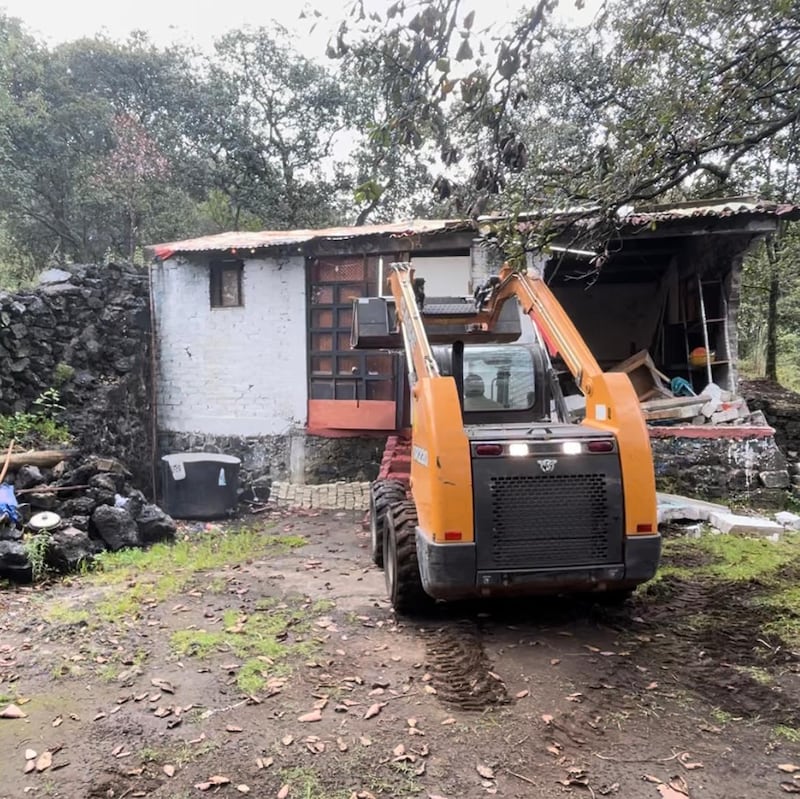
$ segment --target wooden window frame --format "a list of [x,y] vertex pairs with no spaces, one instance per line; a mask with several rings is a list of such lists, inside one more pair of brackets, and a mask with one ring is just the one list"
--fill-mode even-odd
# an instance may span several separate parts
[[[218,259],[210,261],[209,272],[209,293],[210,305],[211,309],[240,308],[244,306],[243,287],[243,279],[244,265],[243,261],[236,259]],[[237,280],[236,285],[236,302],[226,302],[223,291],[224,279],[224,274],[235,271]]]

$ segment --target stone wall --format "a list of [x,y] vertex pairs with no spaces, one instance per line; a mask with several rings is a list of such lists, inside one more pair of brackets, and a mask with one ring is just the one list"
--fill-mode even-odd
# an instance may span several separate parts
[[786,459],[777,446],[769,427],[760,433],[757,428],[749,428],[749,432],[739,432],[734,428],[717,427],[707,436],[696,435],[705,428],[699,427],[694,429],[686,428],[684,433],[660,430],[656,435],[650,430],[655,470],[657,489],[662,492],[686,495],[702,499],[751,504],[760,507],[783,507],[790,483]]
[[131,470],[134,484],[146,493],[150,493],[152,453],[150,333],[149,293],[147,271],[113,265],[97,265],[45,271],[38,287],[30,291],[0,295],[0,414],[30,410],[34,400],[46,389],[57,387],[65,410],[61,416],[83,452],[117,457]]
[[237,437],[161,431],[158,436],[158,446],[160,455],[183,452],[205,452],[231,455],[240,459],[240,486],[247,495],[259,500],[268,500],[271,481],[289,481],[299,483],[320,484],[341,481],[372,481],[377,475],[385,443],[385,437],[330,438],[308,435],[301,431],[281,436]]
[[784,453],[793,460],[797,460],[800,453],[800,395],[771,381],[764,380],[741,380],[739,386],[741,395],[745,398],[750,409],[762,411],[767,421],[775,430],[775,440]]

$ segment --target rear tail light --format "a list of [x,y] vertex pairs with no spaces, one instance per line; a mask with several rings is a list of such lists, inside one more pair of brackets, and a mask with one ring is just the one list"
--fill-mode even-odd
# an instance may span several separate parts
[[462,531],[445,531],[444,536],[445,541],[458,541],[462,540]]
[[653,526],[650,522],[646,524],[637,524],[637,528],[636,526],[637,533],[653,533]]
[[482,444],[477,444],[475,448],[475,454],[479,456],[491,457],[492,456],[500,456],[503,452],[503,447],[499,444],[489,444],[486,443]]
[[613,441],[607,440],[588,441],[587,448],[589,452],[597,453],[612,452],[614,449],[614,445]]

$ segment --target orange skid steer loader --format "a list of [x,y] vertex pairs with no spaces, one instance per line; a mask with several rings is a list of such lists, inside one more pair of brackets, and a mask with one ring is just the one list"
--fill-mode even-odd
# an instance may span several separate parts
[[[371,486],[371,554],[375,563],[384,568],[388,594],[397,612],[414,614],[436,599],[447,600],[488,596],[602,592],[605,599],[621,599],[656,573],[662,543],[657,530],[655,482],[650,442],[637,397],[626,374],[604,373],[540,274],[522,274],[506,266],[471,298],[425,300],[409,264],[393,264],[390,275],[392,298],[362,298],[354,301],[352,344],[354,348],[401,350],[406,358],[411,430],[388,440],[379,477]],[[562,366],[586,401],[582,420],[574,421],[555,364]]]

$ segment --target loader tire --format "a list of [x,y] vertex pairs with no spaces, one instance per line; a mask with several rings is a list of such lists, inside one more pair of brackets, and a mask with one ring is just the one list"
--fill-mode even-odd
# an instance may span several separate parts
[[394,609],[398,614],[411,615],[423,612],[432,606],[433,600],[423,589],[417,558],[416,539],[417,513],[413,502],[401,501],[391,506],[386,516],[383,556],[387,592]]
[[370,555],[373,562],[379,567],[383,568],[383,541],[385,533],[387,511],[391,505],[405,500],[407,490],[405,484],[396,480],[381,480],[373,483],[370,489]]

